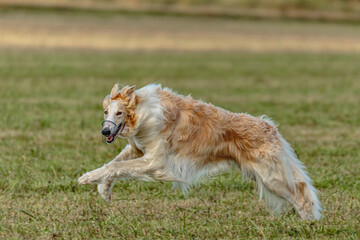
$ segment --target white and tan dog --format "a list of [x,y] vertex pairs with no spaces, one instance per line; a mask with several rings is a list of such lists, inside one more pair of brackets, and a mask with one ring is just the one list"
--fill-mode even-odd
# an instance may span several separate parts
[[272,122],[264,117],[259,118],[240,113],[233,113],[206,103],[194,100],[190,96],[184,97],[158,85],[149,85],[136,91],[134,86],[121,88],[116,84],[113,88],[110,95],[106,96],[103,102],[105,122],[101,133],[106,137],[106,143],[112,143],[118,136],[127,139],[129,143],[114,160],[102,167],[85,174],[77,180],[79,184],[98,183],[98,192],[104,200],[110,201],[113,183],[116,178],[125,178],[145,180],[157,180],[174,181],[174,187],[180,187],[185,194],[190,185],[205,176],[215,174],[235,166],[242,170],[244,176],[256,181],[260,193],[260,197],[264,195],[269,206],[276,211],[280,210],[284,203],[290,203],[302,218],[317,219],[321,217],[321,207],[315,190],[303,164],[298,160],[293,150],[280,134]]

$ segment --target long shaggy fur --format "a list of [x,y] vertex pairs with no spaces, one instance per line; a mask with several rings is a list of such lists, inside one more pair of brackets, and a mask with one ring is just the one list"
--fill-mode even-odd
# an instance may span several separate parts
[[[241,113],[233,113],[206,103],[194,100],[189,96],[182,96],[175,93],[171,90],[157,85],[150,85],[135,91],[134,87],[125,86],[122,90],[116,84],[110,94],[105,98],[103,105],[106,112],[105,120],[110,120],[118,124],[125,124],[124,131],[114,134],[128,139],[129,143],[115,159],[103,167],[83,175],[79,180],[79,184],[97,183],[100,195],[106,200],[110,200],[112,184],[116,178],[128,178],[146,180],[162,180],[174,182],[174,188],[178,187],[186,194],[190,185],[209,175],[213,175],[235,166],[242,170],[244,177],[256,181],[261,198],[264,197],[269,207],[277,212],[283,210],[283,204],[292,205],[302,218],[309,219],[319,219],[321,215],[321,209],[316,192],[303,164],[299,161],[289,143],[284,140],[271,120],[265,117],[255,117]],[[119,109],[124,111],[121,117],[114,116]]]

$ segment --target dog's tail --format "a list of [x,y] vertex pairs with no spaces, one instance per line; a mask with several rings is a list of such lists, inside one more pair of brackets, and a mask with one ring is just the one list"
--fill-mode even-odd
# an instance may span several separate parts
[[[317,190],[314,188],[303,163],[298,160],[295,153],[287,141],[280,136],[280,148],[279,153],[274,156],[269,156],[263,159],[249,163],[243,168],[245,175],[252,177],[257,182],[260,198],[264,197],[269,207],[276,212],[282,211],[285,204],[291,204],[303,219],[319,219],[321,216],[321,207],[317,195]],[[273,125],[271,121],[269,122]]]
[[316,219],[321,219],[321,206],[317,196],[317,190],[315,189],[303,163],[299,161],[294,151],[286,140],[281,137],[282,145],[282,152],[281,157],[285,170],[285,174],[288,184],[290,188],[294,193],[295,198],[293,201],[294,207],[303,218]]

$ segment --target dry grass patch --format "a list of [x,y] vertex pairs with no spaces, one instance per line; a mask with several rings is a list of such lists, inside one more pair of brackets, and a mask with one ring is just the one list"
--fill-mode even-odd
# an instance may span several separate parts
[[14,14],[3,14],[0,18],[0,46],[15,48],[19,47],[26,48],[51,48],[114,50],[143,50],[152,51],[156,50],[203,51],[250,51],[257,52],[288,51],[327,52],[360,52],[360,39],[359,28],[354,25],[342,25],[326,23],[294,22],[289,24],[275,21],[227,20],[223,19],[141,15],[112,15],[102,18],[92,14],[82,13],[78,15],[71,12],[57,12],[53,14],[45,12],[20,11]]

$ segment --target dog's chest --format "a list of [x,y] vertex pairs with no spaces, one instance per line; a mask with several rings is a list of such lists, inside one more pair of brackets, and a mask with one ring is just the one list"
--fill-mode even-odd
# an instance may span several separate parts
[[130,139],[129,138],[129,143],[144,153],[145,153],[145,146],[140,140],[135,137],[134,137]]

